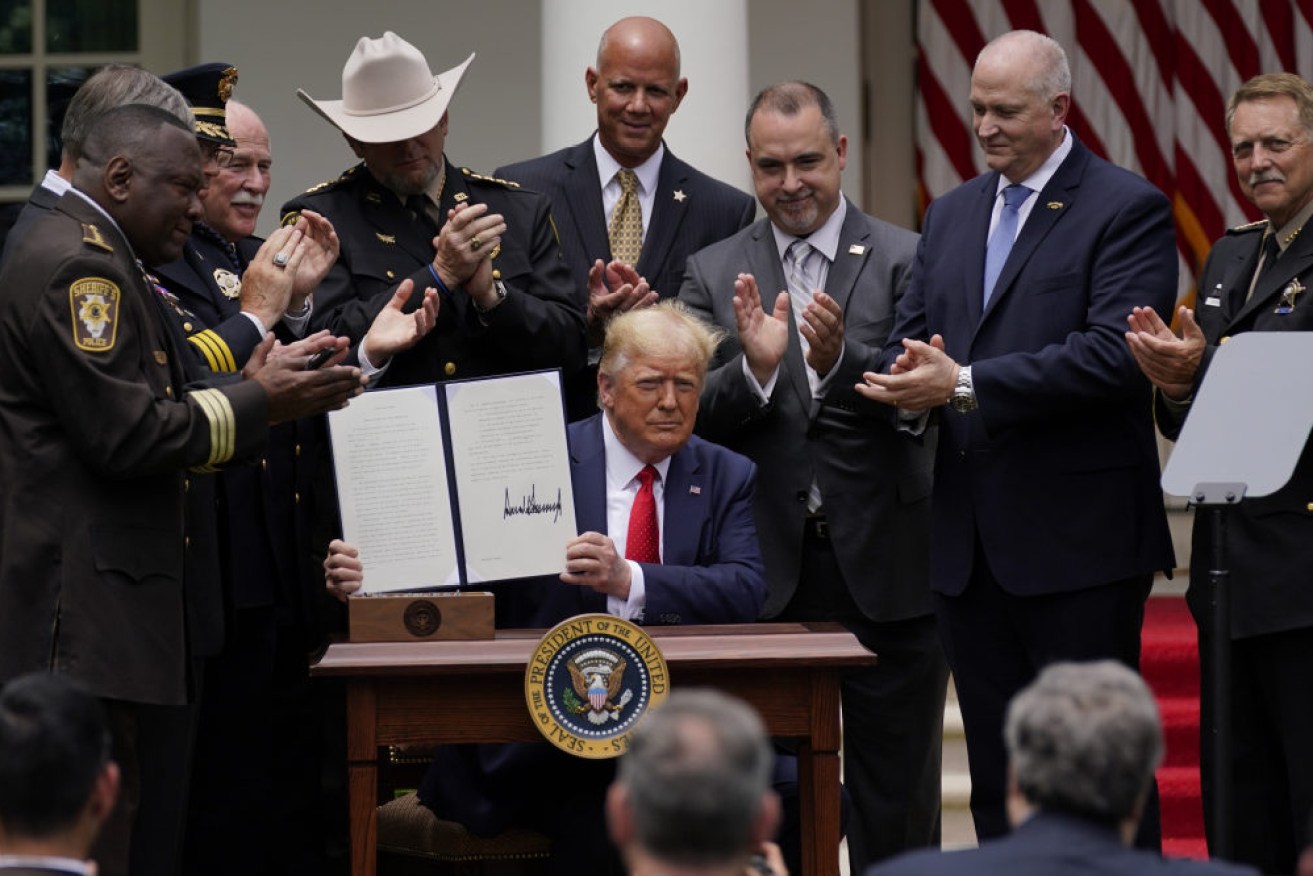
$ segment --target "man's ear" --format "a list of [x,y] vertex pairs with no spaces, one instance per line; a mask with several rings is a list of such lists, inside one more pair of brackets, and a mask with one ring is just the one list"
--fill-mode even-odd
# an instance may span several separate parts
[[591,102],[596,103],[598,99],[596,91],[596,87],[599,80],[599,73],[591,66],[586,69],[585,76],[585,82],[587,91]]
[[765,842],[774,841],[782,816],[782,805],[778,794],[773,790],[767,792],[763,797],[756,817],[753,824],[752,842],[754,848]]
[[598,393],[598,397],[601,408],[608,411],[612,409],[614,405],[614,399],[615,387],[613,378],[599,370],[597,379]]
[[121,203],[127,200],[130,189],[133,172],[133,168],[129,158],[117,154],[108,161],[102,170],[102,178],[106,193],[115,201]]
[[358,140],[343,132],[343,136],[356,157],[363,159],[361,144]]
[[87,811],[97,826],[103,824],[108,818],[118,797],[121,779],[120,771],[117,763],[110,761],[104,766],[94,782],[91,794],[87,806]]
[[613,783],[608,789],[605,802],[605,814],[609,835],[614,845],[618,848],[623,849],[632,842],[634,833],[632,814],[630,810],[627,790],[617,783]]

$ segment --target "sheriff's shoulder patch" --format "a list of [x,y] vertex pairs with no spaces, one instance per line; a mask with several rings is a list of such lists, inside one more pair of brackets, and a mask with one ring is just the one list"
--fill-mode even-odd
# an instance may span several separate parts
[[86,223],[82,223],[82,228],[84,235],[83,242],[87,244],[98,248],[110,253],[114,251],[112,246],[104,237],[102,233],[95,224]]
[[466,167],[459,168],[463,176],[468,179],[482,182],[495,184],[503,187],[516,189],[520,188],[520,183],[513,181],[489,176],[477,173]]
[[76,281],[70,285],[69,290],[73,340],[78,348],[90,352],[107,352],[113,349],[115,342],[121,295],[119,287],[111,281],[103,278],[91,277]]
[[618,757],[627,750],[630,734],[649,707],[660,704],[668,695],[669,683],[665,662],[658,647],[639,626],[607,614],[591,614],[572,617],[546,633],[528,662],[525,678],[525,696],[531,719],[546,739],[562,750],[581,758],[602,759]]

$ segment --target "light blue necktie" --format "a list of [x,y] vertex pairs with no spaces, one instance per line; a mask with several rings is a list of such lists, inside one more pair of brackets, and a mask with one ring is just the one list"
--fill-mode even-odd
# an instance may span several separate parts
[[983,305],[987,306],[993,293],[995,285],[1014,243],[1017,233],[1020,207],[1031,193],[1030,189],[1019,184],[1012,184],[1003,189],[1004,204],[994,231],[988,242],[985,263],[983,290]]

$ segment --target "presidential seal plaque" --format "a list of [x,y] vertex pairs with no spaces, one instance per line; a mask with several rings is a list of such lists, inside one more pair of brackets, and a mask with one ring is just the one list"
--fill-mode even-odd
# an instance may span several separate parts
[[525,678],[525,696],[532,721],[547,740],[568,753],[587,759],[614,758],[626,752],[630,734],[648,708],[658,705],[668,696],[669,680],[665,661],[656,643],[639,626],[603,613],[572,617],[545,633],[528,662]]

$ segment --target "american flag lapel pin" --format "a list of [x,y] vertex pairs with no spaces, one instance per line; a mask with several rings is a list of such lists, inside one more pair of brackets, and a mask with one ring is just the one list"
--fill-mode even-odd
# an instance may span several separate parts
[[689,485],[689,495],[700,495],[701,491],[700,485],[694,484]]

